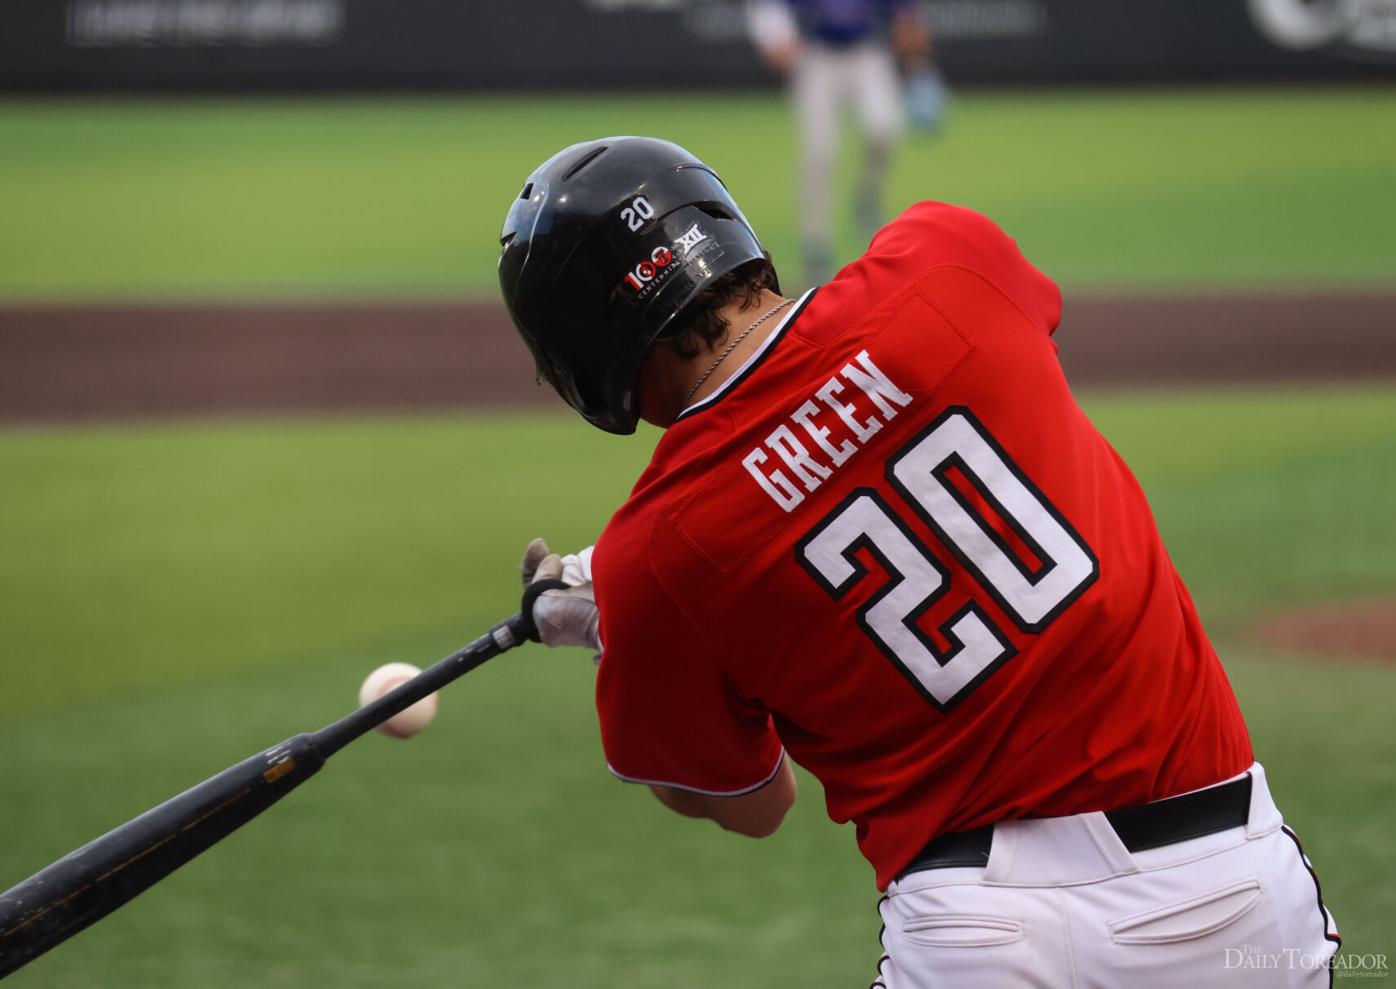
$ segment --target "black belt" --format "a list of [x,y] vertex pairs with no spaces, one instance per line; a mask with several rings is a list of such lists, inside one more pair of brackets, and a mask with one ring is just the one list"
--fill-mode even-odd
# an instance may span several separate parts
[[[1253,778],[1249,774],[1226,784],[1153,802],[1139,806],[1106,812],[1105,817],[1130,853],[1160,847],[1245,825],[1248,821]],[[972,830],[945,834],[932,839],[902,872],[901,876],[931,869],[954,867],[983,867],[987,865],[992,844],[993,824]]]

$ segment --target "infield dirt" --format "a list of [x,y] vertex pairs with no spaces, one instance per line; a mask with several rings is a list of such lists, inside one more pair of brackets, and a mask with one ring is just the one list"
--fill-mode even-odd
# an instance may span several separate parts
[[1319,657],[1336,656],[1369,659],[1396,663],[1396,597],[1330,602],[1264,618],[1255,625],[1254,636],[1259,643],[1271,649]]
[[[340,412],[540,405],[557,407],[552,390],[535,386],[531,361],[498,305],[474,302],[313,304],[309,303],[133,306],[12,306],[0,308],[0,423],[118,420],[309,412]],[[1068,377],[1074,385],[1107,387],[1396,378],[1396,292],[1305,294],[1105,294],[1070,296],[1057,338]]]

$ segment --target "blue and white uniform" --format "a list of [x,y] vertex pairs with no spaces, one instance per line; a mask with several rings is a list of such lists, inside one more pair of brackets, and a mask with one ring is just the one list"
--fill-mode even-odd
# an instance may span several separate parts
[[749,9],[751,32],[757,46],[768,53],[781,48],[797,52],[791,71],[791,89],[800,137],[800,184],[797,210],[806,281],[819,284],[833,274],[832,175],[838,144],[840,117],[846,105],[854,111],[863,140],[862,162],[853,209],[860,236],[868,240],[883,221],[882,187],[893,149],[903,129],[901,89],[889,39],[896,16],[914,7],[914,0],[752,0]]
[[791,13],[802,36],[831,47],[843,47],[866,42],[886,42],[891,23],[897,13],[912,6],[911,0],[783,0]]

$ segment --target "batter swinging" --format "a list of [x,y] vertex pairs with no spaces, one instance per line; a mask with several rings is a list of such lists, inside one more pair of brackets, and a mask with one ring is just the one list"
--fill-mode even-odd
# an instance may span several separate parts
[[[600,651],[597,699],[605,756],[617,777],[647,785],[671,809],[758,837],[775,830],[796,794],[788,756],[820,780],[831,818],[851,823],[883,891],[884,951],[875,985],[982,987],[1326,986],[1338,939],[1310,866],[1273,802],[1231,690],[1133,476],[1073,400],[1055,354],[1061,294],[989,219],[932,201],[911,208],[877,234],[865,256],[799,300],[784,299],[768,257],[716,174],[681,148],[649,138],[614,138],[566,148],[530,175],[504,224],[500,273],[506,303],[543,376],[594,426],[627,434],[641,417],[666,429],[647,468],[592,550],[561,559],[536,541],[523,565],[545,641]],[[1282,971],[1228,965],[1237,949],[1302,960]]]

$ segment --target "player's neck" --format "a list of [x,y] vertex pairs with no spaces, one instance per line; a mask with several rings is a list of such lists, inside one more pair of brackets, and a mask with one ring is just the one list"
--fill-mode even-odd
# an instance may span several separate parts
[[[685,374],[681,376],[684,399],[680,401],[680,410],[702,401],[721,389],[752,355],[757,352],[778,327],[785,311],[771,312],[789,300],[769,290],[763,290],[753,305],[745,307],[736,301],[718,311],[720,316],[729,328],[724,335],[685,364]],[[758,325],[751,325],[768,314],[772,314]]]
[[652,424],[667,429],[685,409],[717,392],[765,342],[779,326],[789,310],[779,307],[791,301],[769,290],[764,290],[749,307],[735,301],[717,311],[729,329],[710,346],[704,346],[692,359],[683,359],[666,346],[653,347],[641,370],[639,386],[641,417]]

